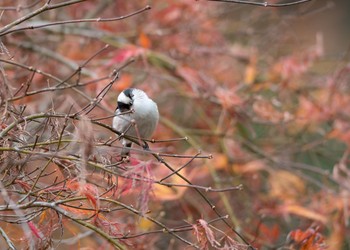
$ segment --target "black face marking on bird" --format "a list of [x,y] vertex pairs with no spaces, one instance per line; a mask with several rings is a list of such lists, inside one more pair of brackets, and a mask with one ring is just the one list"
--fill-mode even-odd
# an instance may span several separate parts
[[132,105],[132,103],[127,104],[122,102],[118,102],[118,105],[117,110],[118,108],[121,112],[125,112],[130,110]]
[[118,103],[117,110],[118,108],[121,112],[125,112],[130,110],[132,105],[133,105],[133,99],[134,93],[133,95],[133,90],[134,89],[130,88],[125,90],[118,96]]

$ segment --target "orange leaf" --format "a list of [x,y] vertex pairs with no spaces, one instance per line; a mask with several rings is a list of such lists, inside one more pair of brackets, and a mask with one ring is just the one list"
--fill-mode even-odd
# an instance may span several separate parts
[[138,38],[138,42],[141,47],[148,49],[150,48],[152,44],[151,41],[147,35],[143,32],[141,32]]
[[40,216],[40,220],[39,220],[38,224],[40,224],[45,220],[47,219],[47,215],[48,211],[47,213],[48,210],[44,210],[41,214]]
[[71,190],[78,191],[79,193],[80,194],[84,196],[89,200],[92,205],[96,210],[98,209],[100,204],[99,201],[98,196],[99,198],[97,187],[91,184],[86,183],[82,183],[78,181],[75,179],[73,179],[73,180],[67,183],[67,188]]
[[228,159],[227,155],[223,154],[218,154],[214,156],[214,162],[215,168],[219,170],[220,169],[224,169],[228,167]]
[[75,179],[71,179],[73,180],[68,181],[66,185],[67,189],[74,190],[72,191],[76,191],[78,190],[80,186],[79,182]]
[[281,207],[284,212],[285,210],[285,212],[297,215],[307,218],[311,220],[318,221],[324,224],[327,224],[328,220],[327,217],[317,212],[301,206],[297,205],[286,205]]
[[307,230],[303,231],[299,229],[290,232],[287,237],[290,242],[291,240],[291,245],[294,246],[298,247],[298,249],[303,250],[321,250],[326,249],[324,238],[318,231],[312,228],[308,228]]
[[132,75],[124,73],[123,73],[117,83],[113,85],[113,89],[114,89],[118,92],[124,91],[123,90],[131,87],[133,80],[133,79]]
[[257,172],[266,169],[266,168],[265,164],[262,161],[256,160],[252,161],[251,161],[244,164],[234,164],[233,163],[232,168],[234,172],[243,174],[248,173]]

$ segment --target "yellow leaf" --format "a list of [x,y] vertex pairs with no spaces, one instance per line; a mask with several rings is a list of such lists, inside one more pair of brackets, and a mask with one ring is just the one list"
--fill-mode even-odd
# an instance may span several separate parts
[[299,196],[304,194],[305,189],[305,185],[302,179],[296,175],[288,171],[282,170],[278,171],[275,171],[270,173],[269,179],[270,187],[270,194],[271,196],[285,201],[288,200],[297,200]]
[[[156,198],[160,200],[176,200],[181,199],[183,195],[187,189],[187,183],[186,183],[179,177],[175,175],[172,175],[172,176],[164,180],[164,182],[175,184],[171,187],[170,187],[163,185],[154,185],[153,192]],[[192,181],[193,177],[198,175],[196,171],[193,171],[189,173],[185,171],[182,171],[181,174],[189,180]],[[180,185],[178,186],[175,185]]]
[[153,228],[154,224],[154,223],[147,219],[143,217],[139,220],[139,225],[140,229],[145,230],[149,230]]
[[248,85],[250,85],[254,83],[257,75],[256,62],[257,61],[256,56],[252,56],[250,60],[250,62],[247,66],[245,70],[244,78],[244,82]]
[[247,85],[251,85],[255,81],[256,77],[256,69],[255,65],[248,65],[245,70],[244,81]]
[[327,221],[327,217],[321,214],[307,208],[297,205],[285,205],[284,208],[285,212],[301,216],[307,218],[311,220],[318,221],[324,224],[326,224],[328,220]]
[[[172,188],[162,185],[155,185],[153,191],[153,192],[157,198],[157,199],[164,200],[175,200],[180,199],[187,188],[183,187],[177,188],[174,187]],[[174,183],[173,181],[172,183]]]

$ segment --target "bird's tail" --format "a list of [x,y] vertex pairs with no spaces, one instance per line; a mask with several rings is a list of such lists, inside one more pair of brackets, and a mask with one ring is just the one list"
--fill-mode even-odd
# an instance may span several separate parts
[[123,147],[121,153],[121,157],[124,158],[128,157],[130,154],[130,149],[132,145],[132,143],[128,141],[126,141],[124,140],[122,144],[123,144]]

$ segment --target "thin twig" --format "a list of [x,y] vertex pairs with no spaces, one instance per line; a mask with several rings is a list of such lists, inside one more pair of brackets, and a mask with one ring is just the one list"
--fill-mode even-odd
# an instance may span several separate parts
[[39,25],[28,26],[20,28],[9,30],[8,29],[0,30],[0,37],[8,34],[22,31],[27,30],[44,28],[45,27],[61,25],[68,24],[79,23],[100,22],[110,22],[122,20],[139,14],[152,8],[148,5],[141,9],[126,15],[112,18],[99,18],[83,19],[79,19],[60,21]]
[[173,154],[159,153],[157,154],[161,157],[165,157],[182,158],[191,158],[193,157],[197,159],[211,159],[214,157],[211,154],[207,155],[202,155],[196,154],[195,156],[191,155],[187,155]]
[[188,162],[179,168],[175,171],[172,171],[171,174],[170,174],[167,176],[161,179],[160,182],[161,182],[167,179],[176,174],[191,163],[192,161],[198,157],[198,154],[199,156],[201,152],[198,152],[197,154],[192,157],[191,158]]
[[3,227],[0,227],[0,233],[5,240],[9,248],[9,249],[14,250],[16,250],[16,248],[12,241],[11,240],[7,235],[5,231],[1,228]]
[[83,68],[94,58],[98,55],[100,54],[108,48],[110,46],[107,44],[102,48],[98,50],[98,51],[93,54],[80,65],[78,67],[74,72],[65,79],[55,86],[56,87],[58,87],[62,84],[67,82],[74,76],[78,73],[81,72],[82,68]]
[[294,1],[287,3],[268,3],[267,1],[263,2],[259,2],[240,0],[208,0],[206,1],[221,2],[231,3],[244,4],[257,6],[268,7],[285,7],[292,6],[296,5],[301,4],[312,1],[313,0],[300,0]]
[[169,142],[184,141],[188,141],[188,137],[184,137],[180,138],[173,138],[161,140],[150,139],[152,140],[145,139],[145,141],[147,141],[153,143],[160,143]]
[[[243,186],[244,185],[240,184],[237,186],[228,187],[224,188],[215,188],[202,186],[198,185],[190,184],[183,184],[169,183],[163,182],[162,180],[160,181],[155,181],[155,183],[170,187],[181,187],[196,188],[201,189],[207,192],[227,192],[235,190],[239,190],[239,191],[243,190]],[[123,177],[122,175],[121,177]]]
[[40,178],[42,178],[42,175],[51,162],[52,160],[52,159],[51,157],[40,171],[32,185],[31,189],[27,192],[25,196],[18,201],[18,204],[22,203],[23,201],[29,197],[36,187],[37,184]]
[[40,8],[26,15],[21,18],[16,19],[16,20],[9,24],[8,24],[1,29],[0,30],[0,37],[7,34],[6,32],[10,30],[12,28],[23,22],[32,18],[46,11],[71,5],[82,2],[87,1],[85,0],[70,0],[72,1],[68,1],[52,5],[48,4],[50,3],[48,2]]
[[30,4],[22,6],[23,5],[13,6],[6,6],[4,7],[0,6],[0,10],[3,11],[15,11],[19,12],[25,9],[28,9],[33,7],[38,4],[41,0],[37,0]]
[[196,245],[190,242],[177,234],[171,229],[170,229],[164,225],[164,224],[157,220],[149,216],[145,215],[140,211],[139,211],[132,207],[113,199],[102,198],[101,200],[107,201],[113,204],[113,203],[125,208],[130,211],[156,224],[161,227],[164,233],[168,233],[172,235],[188,245],[193,247],[197,249],[199,249],[200,248]]
[[[198,188],[194,188],[194,189],[205,201],[211,208],[218,217],[222,217],[222,216],[215,206]],[[254,249],[248,241],[235,229],[224,219],[221,220],[240,238],[243,242],[249,246],[249,248]],[[165,166],[170,170],[173,172],[176,172],[176,170],[167,163],[164,159],[160,157],[156,154],[153,154],[154,157]],[[193,186],[193,184],[185,177],[179,173],[176,173],[176,175],[189,184]]]

